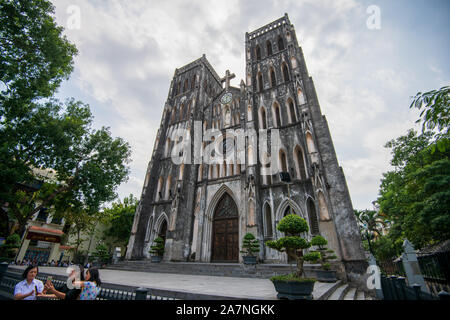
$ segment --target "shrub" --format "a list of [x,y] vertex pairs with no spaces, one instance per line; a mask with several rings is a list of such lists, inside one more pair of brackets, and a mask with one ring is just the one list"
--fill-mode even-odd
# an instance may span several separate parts
[[312,244],[300,236],[302,232],[307,232],[309,229],[307,222],[299,216],[294,214],[288,214],[279,223],[277,227],[279,231],[283,232],[287,235],[275,241],[267,241],[266,245],[271,248],[281,252],[286,252],[288,256],[297,261],[297,271],[292,275],[281,277],[284,279],[289,279],[293,278],[298,279],[304,279],[303,272],[303,267],[304,261],[310,261],[310,259],[317,259],[317,254],[313,254],[303,255],[303,250],[309,248]]
[[309,254],[318,254],[319,259],[313,260],[319,262],[324,270],[329,270],[331,266],[329,262],[327,261],[336,259],[337,257],[334,253],[334,251],[325,247],[328,243],[328,242],[323,236],[317,235],[311,240],[311,244],[314,246],[319,247],[315,250],[311,251],[310,252]]
[[160,238],[162,237],[157,237],[154,241],[154,245],[150,247],[150,251],[149,251],[152,255],[159,256],[163,256],[164,252],[164,239]]
[[293,274],[284,275],[280,275],[271,277],[270,279],[273,283],[274,281],[289,282],[293,281],[300,282],[314,282],[317,280],[314,278],[298,278],[296,273],[291,273]]
[[104,264],[108,263],[110,258],[111,258],[111,254],[110,254],[108,249],[106,245],[102,244],[100,244],[96,247],[96,251],[93,254],[94,257],[99,258],[97,259],[101,262],[100,263]]
[[258,252],[260,251],[259,242],[252,233],[248,233],[244,236],[243,241],[242,249],[246,249],[240,252],[243,253],[247,255],[248,256],[253,256],[253,254]]

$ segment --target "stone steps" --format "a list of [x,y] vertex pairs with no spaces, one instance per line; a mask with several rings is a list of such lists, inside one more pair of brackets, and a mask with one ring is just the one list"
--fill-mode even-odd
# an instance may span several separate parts
[[352,287],[347,283],[339,283],[338,285],[333,288],[330,288],[327,300],[345,300],[349,301],[364,300],[373,300],[373,298],[368,296],[366,296],[365,292],[356,288]]
[[[287,264],[265,264],[247,265],[236,263],[207,263],[185,262],[167,262],[153,263],[149,260],[138,260],[136,261],[123,261],[107,267],[107,269],[162,273],[170,273],[198,275],[223,276],[253,278],[263,278],[267,279],[275,275],[281,275],[291,273],[295,271],[296,266]],[[312,277],[311,272],[318,267],[314,265],[305,265],[305,274]]]
[[358,290],[357,291],[356,300],[366,300],[365,294],[364,291]]
[[[217,276],[268,279],[275,275],[279,275],[291,273],[295,270],[296,266],[287,264],[267,264],[247,265],[236,263],[211,263],[189,262],[167,262],[153,263],[149,260],[137,260],[135,261],[122,261],[113,265],[109,265],[106,269],[144,272],[177,274]],[[371,297],[366,297],[365,293],[340,280],[334,283],[320,282],[316,282],[313,294],[314,300],[369,300]],[[305,265],[304,269],[307,277],[321,266],[313,265]]]
[[355,288],[350,288],[343,298],[343,300],[355,300],[356,296],[356,293],[357,289]]
[[327,300],[343,300],[343,298],[349,289],[349,285],[345,283],[336,288],[336,289],[330,296]]

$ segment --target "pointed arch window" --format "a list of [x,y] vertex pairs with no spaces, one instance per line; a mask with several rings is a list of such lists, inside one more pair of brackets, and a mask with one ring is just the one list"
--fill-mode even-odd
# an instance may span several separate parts
[[166,181],[165,194],[164,200],[165,198],[165,200],[169,200],[170,199],[171,191],[170,193],[171,187],[171,180],[172,176],[171,178],[170,174]]
[[286,152],[285,154],[284,150],[280,150],[279,154],[280,170],[282,172],[288,172],[288,168],[287,161]]
[[260,110],[259,115],[260,113],[260,128],[263,129],[267,129],[267,121],[266,112],[264,107],[261,107]]
[[162,194],[161,194],[163,183],[163,179],[161,176],[158,180],[157,188],[155,198],[156,201],[158,201],[162,199]]
[[287,82],[290,80],[288,68],[286,64],[287,63],[283,63],[282,68],[283,73],[284,81]]
[[266,43],[267,49],[267,55],[269,56],[273,54],[272,49],[272,45],[269,39]]
[[279,106],[278,103],[275,103],[273,107],[274,117],[274,127],[281,127],[282,123],[281,122],[281,111]]
[[283,38],[280,36],[279,35],[277,42],[279,51],[284,50],[285,48]]
[[290,117],[290,122],[293,123],[297,122],[297,120],[295,110],[294,104],[292,100],[292,99],[289,98],[287,102],[288,106],[289,113]]
[[272,211],[270,205],[267,203],[266,202],[264,209],[265,227],[265,236],[268,238],[272,238],[273,236],[272,217]]
[[260,45],[256,46],[256,59],[257,61],[261,60],[261,50],[259,46]]
[[314,235],[319,233],[319,228],[316,211],[314,202],[313,201],[311,198],[308,198],[307,203],[308,214],[309,218],[311,234],[313,234]]
[[306,172],[304,163],[304,159],[303,152],[300,146],[297,145],[295,149],[294,150],[294,156],[297,173],[297,178],[301,180],[307,179],[306,178]]
[[263,80],[261,72],[259,72],[258,75],[258,79],[257,84],[258,82],[258,88],[259,92],[262,92],[263,90]]
[[309,153],[315,153],[316,151],[315,144],[312,136],[310,132],[307,132],[306,136],[306,140]]
[[270,71],[270,75],[271,85],[273,89],[276,85],[276,78],[274,69],[271,66],[269,73]]

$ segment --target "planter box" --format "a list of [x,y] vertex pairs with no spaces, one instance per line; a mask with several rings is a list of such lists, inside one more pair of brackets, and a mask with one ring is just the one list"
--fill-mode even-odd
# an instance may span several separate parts
[[154,263],[158,263],[162,261],[162,256],[151,256],[151,262]]
[[243,256],[243,263],[247,265],[253,265],[257,264],[257,257],[255,256]]
[[278,292],[277,297],[279,299],[287,299],[292,300],[301,299],[312,300],[313,298],[312,294],[314,287],[315,282],[311,282],[307,281],[303,282],[291,281],[289,282],[274,280],[273,283],[277,292]]

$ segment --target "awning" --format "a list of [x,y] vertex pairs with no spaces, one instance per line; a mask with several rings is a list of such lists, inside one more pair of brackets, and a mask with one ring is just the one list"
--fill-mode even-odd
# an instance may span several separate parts
[[28,230],[36,233],[40,233],[56,235],[64,235],[64,233],[62,230],[47,228],[34,226],[30,226]]
[[74,247],[62,245],[59,247],[59,250],[67,250],[74,249]]

